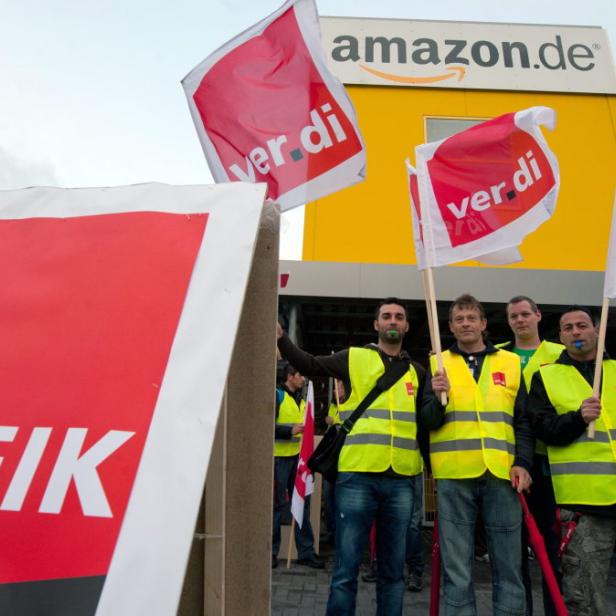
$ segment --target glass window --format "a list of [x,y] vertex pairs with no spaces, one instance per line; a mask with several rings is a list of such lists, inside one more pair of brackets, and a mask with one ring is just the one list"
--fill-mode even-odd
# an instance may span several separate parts
[[477,118],[469,119],[434,117],[428,117],[425,122],[426,142],[439,141],[478,124],[486,120],[487,118],[481,119]]

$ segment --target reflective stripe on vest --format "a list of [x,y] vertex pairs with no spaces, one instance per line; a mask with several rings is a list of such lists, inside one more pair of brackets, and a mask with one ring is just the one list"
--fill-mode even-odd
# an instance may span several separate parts
[[[370,417],[378,419],[389,419],[392,414],[395,420],[402,421],[415,421],[414,415],[404,411],[393,411],[393,413],[386,409],[366,409],[362,415],[365,418]],[[349,418],[352,414],[354,410],[349,410],[347,411],[341,411],[340,416],[343,421]]]
[[[305,404],[303,399],[299,407],[294,399],[285,390],[283,400],[280,406],[278,416],[276,420],[276,425],[291,427],[297,424],[303,423]],[[288,457],[298,455],[300,450],[301,434],[293,435],[290,440],[284,439],[277,439],[274,443],[274,455],[277,457]]]
[[[513,426],[513,416],[507,413],[501,411],[489,412],[483,411],[479,412],[480,420],[490,422],[503,422]],[[451,411],[445,415],[445,423],[453,421],[477,421],[477,411]]]
[[[463,357],[448,351],[443,353],[443,361],[451,386],[444,424],[430,433],[430,453],[434,478],[458,479],[478,477],[488,470],[497,477],[508,480],[515,453],[514,418],[514,406],[521,379],[521,367],[519,357],[507,351],[500,350],[495,353],[486,355],[483,362],[479,381],[475,382]],[[432,372],[436,370],[436,357],[431,357]]]
[[[567,446],[548,446],[548,454],[556,500],[557,504],[573,504],[603,506],[616,504],[616,360],[603,360],[601,401],[602,411],[596,422],[596,433],[594,439],[589,439],[586,432]],[[549,399],[559,415],[578,410],[583,400],[592,396],[592,389],[590,385],[573,365],[554,364],[540,368],[541,376]]]
[[482,441],[484,449],[492,449],[509,452],[513,455],[515,454],[515,445],[495,439],[489,438],[479,439],[462,439],[450,441],[437,442],[430,445],[430,452],[470,451],[482,449]]
[[[423,466],[417,443],[416,416],[416,397],[419,384],[415,369],[409,364],[409,370],[390,388],[379,395],[369,408],[365,410],[345,439],[338,465],[339,471],[366,472],[381,472],[391,468],[397,473],[404,475],[415,475],[422,471]],[[349,373],[351,384],[351,393],[349,399],[340,406],[340,415],[342,419],[348,418],[374,386],[379,377],[384,374],[385,367],[377,350],[351,347],[349,351]]]

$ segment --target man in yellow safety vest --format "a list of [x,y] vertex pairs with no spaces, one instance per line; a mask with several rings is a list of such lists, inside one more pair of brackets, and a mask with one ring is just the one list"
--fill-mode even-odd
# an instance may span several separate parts
[[[506,307],[507,321],[514,335],[514,340],[495,346],[519,355],[526,386],[529,390],[532,377],[542,366],[555,362],[564,349],[563,345],[541,339],[539,335],[539,325],[542,315],[535,301],[528,296],[518,295],[510,299]],[[533,481],[533,488],[527,496],[528,504],[544,539],[549,559],[557,579],[560,577],[558,550],[560,543],[560,534],[556,528],[556,506],[547,456],[547,449],[543,441],[536,439],[535,456],[531,474]],[[528,553],[528,539],[524,528],[523,531],[522,572],[525,589],[528,615],[533,613],[532,592]],[[543,602],[545,616],[556,616],[556,611],[548,588],[544,580],[543,585]]]
[[397,298],[386,298],[377,307],[373,324],[378,337],[377,343],[361,347],[352,347],[331,355],[313,356],[296,347],[278,326],[278,347],[282,355],[308,376],[329,376],[343,381],[348,397],[339,414],[344,422],[376,386],[377,381],[396,364],[402,376],[386,390],[381,390],[347,435],[339,459],[336,486],[336,557],[327,607],[327,616],[351,616],[355,613],[358,573],[373,521],[377,524],[377,615],[382,616],[401,616],[403,604],[406,536],[411,517],[416,487],[413,478],[422,472],[423,466],[417,439],[416,404],[421,397],[425,372],[402,348],[403,339],[409,328],[406,308]]
[[[281,524],[283,515],[289,511],[289,504],[292,496],[304,423],[305,404],[302,395],[304,378],[297,369],[286,362],[281,362],[279,380],[283,383],[276,391],[276,413],[274,455],[274,499],[272,553],[272,569],[278,565],[277,557],[281,540]],[[298,564],[306,565],[315,568],[324,568],[324,561],[315,554],[313,533],[310,521],[310,496],[305,498],[304,519],[301,526],[295,524],[295,541],[298,554]]]
[[[548,454],[556,501],[561,508],[561,521],[566,523],[578,518],[577,525],[562,557],[564,599],[569,612],[578,616],[606,616],[615,612],[606,605],[605,593],[610,563],[616,539],[616,361],[603,356],[600,398],[594,396],[592,387],[597,351],[598,333],[590,310],[577,306],[565,310],[560,319],[560,339],[566,348],[555,363],[541,367],[532,380],[528,403],[529,412],[536,434],[548,445]],[[595,438],[590,438],[587,429],[592,420],[596,422]]]
[[[439,537],[443,568],[443,599],[445,616],[475,616],[476,608],[472,580],[475,526],[480,514],[485,526],[492,572],[494,613],[524,616],[525,612],[525,596],[521,573],[521,508],[514,486],[523,491],[531,484],[529,471],[533,458],[534,440],[525,410],[526,392],[519,358],[512,353],[496,348],[483,338],[487,323],[483,307],[473,296],[466,294],[455,299],[449,311],[449,327],[455,338],[455,344],[443,354],[443,370],[437,370],[436,357],[432,357],[433,380],[427,381],[420,419],[430,431],[430,458],[433,476],[437,479],[437,498]],[[447,405],[440,404],[442,394],[447,394]]]

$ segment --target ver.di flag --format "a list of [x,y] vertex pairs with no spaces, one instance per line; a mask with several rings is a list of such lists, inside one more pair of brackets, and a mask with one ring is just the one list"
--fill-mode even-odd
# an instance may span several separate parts
[[288,0],[280,9],[221,47],[190,72],[182,81],[195,126],[214,179],[218,182],[234,181],[265,182],[268,187],[268,197],[279,202],[283,211],[324,196],[363,180],[366,162],[364,146],[357,124],[354,109],[341,83],[328,70],[321,44],[317,10],[313,0]]
[[510,113],[480,124],[441,141],[421,145],[416,148],[417,179],[421,229],[424,247],[424,267],[435,267],[470,259],[477,259],[490,264],[510,263],[521,259],[517,248],[526,236],[551,217],[556,204],[560,178],[557,160],[547,145],[539,128],[541,124],[552,130],[555,123],[555,111],[545,107],[534,107],[515,113]]
[[306,463],[313,453],[314,447],[314,393],[312,381],[309,381],[306,403],[306,409],[304,421],[304,426],[293,493],[291,503],[291,512],[300,529],[303,523],[305,499],[314,491],[314,478]]

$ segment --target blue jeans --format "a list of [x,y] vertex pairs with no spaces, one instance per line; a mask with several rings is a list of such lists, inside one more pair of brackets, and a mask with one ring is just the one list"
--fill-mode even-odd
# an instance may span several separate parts
[[[288,457],[275,457],[274,472],[274,501],[272,547],[272,555],[277,556],[279,551],[281,539],[281,525],[283,516],[290,516],[290,502],[293,491],[298,459],[298,455]],[[299,560],[310,558],[314,555],[314,539],[310,519],[310,497],[305,498],[304,519],[301,528],[295,523],[295,541]]]
[[377,553],[377,616],[398,616],[402,613],[404,590],[405,538],[410,521],[413,502],[413,489],[412,478],[396,478],[368,473],[340,472],[336,484],[336,557],[326,614],[330,616],[352,616],[355,612],[358,574],[364,550],[368,542],[372,522],[376,519]]
[[335,537],[336,518],[335,507],[335,484],[324,479],[322,480],[323,492],[324,514],[327,535],[331,542],[334,543]]
[[410,573],[414,574],[421,577],[424,571],[424,559],[422,533],[423,484],[423,474],[419,474],[412,478],[413,488],[413,508],[411,514],[411,521],[408,528],[406,539],[406,562]]
[[472,582],[475,524],[480,513],[485,525],[492,577],[493,591],[493,615],[525,616],[525,594],[521,573],[521,535],[522,513],[518,497],[508,481],[497,478],[487,472],[483,476],[473,479],[438,479],[437,490],[439,525],[439,538],[443,568],[443,598],[445,616],[475,616],[477,612]]

